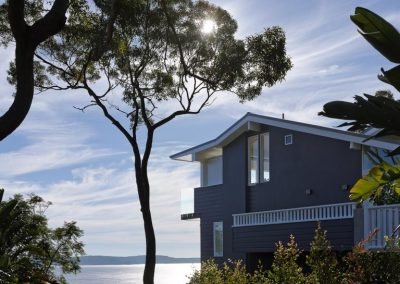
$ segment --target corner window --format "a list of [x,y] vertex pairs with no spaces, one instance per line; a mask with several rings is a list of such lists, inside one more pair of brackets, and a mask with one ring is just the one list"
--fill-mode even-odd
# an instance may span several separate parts
[[262,182],[266,182],[270,180],[270,166],[269,159],[270,155],[269,146],[269,132],[260,134],[248,137],[248,181],[249,185],[258,183]]
[[214,222],[213,225],[213,233],[214,253],[214,257],[222,257],[223,255],[223,222]]
[[387,155],[391,152],[390,151],[385,149],[368,146],[363,146],[362,165],[362,173],[363,175],[367,174],[372,167],[383,162],[386,162],[392,165],[393,165],[400,162],[400,159],[396,156],[392,157]]

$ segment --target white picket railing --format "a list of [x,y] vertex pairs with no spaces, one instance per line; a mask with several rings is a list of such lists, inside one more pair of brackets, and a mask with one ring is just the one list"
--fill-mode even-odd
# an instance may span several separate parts
[[[384,247],[385,243],[384,236],[391,236],[396,228],[400,223],[400,204],[377,206],[369,206],[366,204],[364,204],[364,239],[366,239],[370,233],[376,229],[378,229],[378,231],[366,245],[367,249],[380,249]],[[395,231],[395,237],[400,237],[400,231]]]
[[355,203],[344,203],[315,206],[295,208],[277,210],[236,214],[233,215],[233,226],[237,227],[263,225],[277,224],[292,223],[313,221],[342,219],[353,218],[354,214]]

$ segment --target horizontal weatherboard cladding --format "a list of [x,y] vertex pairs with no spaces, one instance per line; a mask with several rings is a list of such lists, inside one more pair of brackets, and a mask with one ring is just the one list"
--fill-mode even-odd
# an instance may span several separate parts
[[[354,184],[361,175],[361,150],[350,149],[348,142],[333,139],[314,135],[273,127],[269,127],[270,135],[270,181],[249,186],[247,193],[247,211],[252,212],[302,207],[347,202],[349,193],[343,186]],[[293,145],[284,145],[284,137],[289,134],[293,134]]]
[[[233,250],[240,252],[273,252],[275,248],[275,244],[279,241],[287,243],[291,234],[294,235],[300,249],[305,250],[309,250],[310,243],[313,239],[317,225],[317,222],[301,222],[303,223],[281,224],[260,226],[238,227],[233,228]],[[330,241],[334,249],[339,251],[346,250],[350,250],[354,243],[353,230],[353,219],[347,219],[345,220],[338,220],[322,221],[321,223],[322,229],[327,231],[327,237]]]

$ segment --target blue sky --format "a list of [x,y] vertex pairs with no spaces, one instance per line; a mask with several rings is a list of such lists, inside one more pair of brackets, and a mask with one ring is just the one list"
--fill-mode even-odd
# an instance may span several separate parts
[[[247,112],[279,117],[284,113],[287,119],[334,127],[338,122],[316,116],[325,102],[333,100],[352,100],[353,95],[373,92],[380,89],[392,89],[376,79],[380,67],[390,68],[391,64],[364,41],[348,17],[358,5],[373,10],[393,23],[396,27],[400,27],[400,0],[352,1],[293,0],[287,1],[247,0],[225,1],[212,1],[228,10],[239,23],[238,39],[262,31],[264,27],[279,25],[285,29],[287,37],[287,51],[295,64],[284,82],[263,91],[263,95],[250,103],[239,104],[237,97],[221,93],[215,103],[199,115],[179,118],[157,132],[150,167],[150,176],[152,191],[152,206],[159,254],[181,257],[199,256],[199,221],[180,221],[180,190],[199,186],[199,165],[174,161],[167,158],[172,154],[215,137]],[[88,255],[129,255],[144,254],[144,234],[134,181],[131,152],[128,145],[118,131],[94,108],[82,113],[72,107],[85,105],[89,100],[86,94],[76,93],[48,93],[35,96],[32,109],[22,126],[8,138],[0,143],[0,186],[5,188],[8,196],[17,193],[35,193],[54,203],[47,212],[51,226],[59,226],[65,221],[76,220],[85,233],[84,240]],[[0,50],[1,61],[0,66],[0,112],[4,112],[11,104],[13,88],[6,83],[6,70],[14,52],[12,47]]]

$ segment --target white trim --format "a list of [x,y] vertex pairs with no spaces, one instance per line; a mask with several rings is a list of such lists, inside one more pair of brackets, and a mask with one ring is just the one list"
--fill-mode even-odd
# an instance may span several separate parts
[[[213,256],[216,257],[223,257],[223,222],[221,221],[217,221],[219,222],[213,222]],[[216,247],[216,227],[220,225],[222,229],[221,232],[221,233],[222,241],[221,239],[222,252],[220,253],[217,252]]]
[[245,131],[255,129],[254,123],[296,131],[334,139],[357,143],[359,144],[372,146],[389,150],[393,150],[399,146],[399,141],[387,139],[372,139],[366,140],[370,136],[336,129],[319,126],[286,120],[265,116],[257,115],[252,113],[248,113],[215,139],[191,148],[171,156],[171,159],[187,161],[197,161],[202,157],[199,154],[213,148],[221,148],[232,141]]
[[294,208],[266,211],[245,213],[241,214],[233,214],[233,227],[241,227],[263,225],[279,224],[294,223],[315,221],[343,219],[353,218],[356,203],[352,202],[347,203],[343,203],[314,206]]
[[[385,241],[384,237],[392,235],[394,231],[400,223],[400,204],[376,206],[364,204],[364,239],[367,239],[369,234],[376,229],[378,229],[378,231],[366,245],[367,249],[381,249],[385,247]],[[400,232],[396,232],[394,236],[398,238],[400,236]]]
[[285,135],[284,138],[284,145],[292,145],[293,143],[293,134],[287,134],[289,135]]

